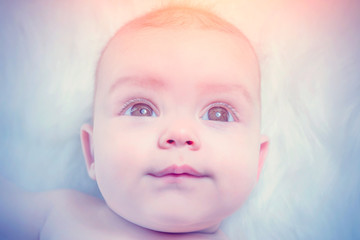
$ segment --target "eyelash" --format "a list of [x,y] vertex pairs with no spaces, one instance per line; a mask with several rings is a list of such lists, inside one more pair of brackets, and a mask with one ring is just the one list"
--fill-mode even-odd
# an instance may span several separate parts
[[152,108],[156,115],[158,115],[158,112],[155,106],[149,100],[140,98],[134,98],[136,99],[132,99],[124,103],[123,106],[122,106],[119,114],[122,115],[124,115],[127,110],[131,107],[135,105],[135,104],[142,103],[149,105]]
[[[134,98],[136,99],[132,99],[124,103],[123,106],[122,106],[119,114],[122,115],[124,115],[127,110],[131,107],[135,105],[135,104],[142,103],[149,105],[155,113],[157,117],[158,115],[159,117],[159,112],[152,102],[146,99],[140,98]],[[223,107],[228,110],[229,114],[231,114],[234,119],[234,121],[238,121],[239,119],[239,114],[235,109],[235,108],[228,104],[223,102],[214,102],[207,106],[206,109],[203,114],[200,115],[203,116],[207,113],[207,111],[214,107],[219,107],[217,106]]]

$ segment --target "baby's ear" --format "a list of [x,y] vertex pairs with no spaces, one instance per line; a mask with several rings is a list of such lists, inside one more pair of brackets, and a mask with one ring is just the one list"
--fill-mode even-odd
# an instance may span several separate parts
[[259,155],[258,170],[257,179],[259,179],[260,174],[262,170],[263,165],[267,156],[269,145],[269,138],[267,136],[263,135],[261,135],[260,142],[260,150]]
[[93,153],[93,139],[92,141],[93,135],[93,129],[92,125],[88,124],[83,124],[81,128],[81,132],[80,134],[82,146],[82,149],[85,160],[86,165],[89,176],[94,180],[96,180],[95,171],[95,165]]

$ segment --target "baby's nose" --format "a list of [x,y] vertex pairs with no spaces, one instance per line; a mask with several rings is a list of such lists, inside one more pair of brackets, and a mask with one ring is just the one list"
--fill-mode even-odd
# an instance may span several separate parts
[[191,150],[195,151],[200,149],[200,142],[194,131],[189,128],[185,127],[179,127],[174,126],[173,128],[170,128],[165,131],[160,135],[158,144],[161,149],[165,149],[181,147],[187,147]]

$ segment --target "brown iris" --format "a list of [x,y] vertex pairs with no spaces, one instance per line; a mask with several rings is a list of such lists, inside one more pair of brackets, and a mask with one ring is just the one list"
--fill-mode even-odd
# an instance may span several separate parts
[[134,104],[131,108],[131,116],[151,116],[153,115],[153,111],[151,107],[146,104],[140,103],[136,104]]
[[213,107],[208,110],[208,119],[214,121],[228,121],[228,117],[229,115],[228,111],[225,108],[221,107]]

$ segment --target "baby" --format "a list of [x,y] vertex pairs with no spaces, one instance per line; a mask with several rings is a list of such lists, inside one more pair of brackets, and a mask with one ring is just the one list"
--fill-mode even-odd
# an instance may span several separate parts
[[4,213],[1,218],[2,232],[17,239],[208,239],[227,239],[219,228],[222,221],[237,210],[246,200],[257,182],[268,148],[268,139],[260,133],[260,74],[258,62],[252,46],[243,34],[231,24],[207,11],[186,7],[167,7],[147,14],[128,23],[119,30],[106,46],[98,63],[96,75],[93,116],[93,123],[82,125],[81,132],[82,145],[89,176],[96,181],[105,201],[72,190],[60,190],[43,193],[23,193],[5,182],[1,183],[10,196],[0,201]]

